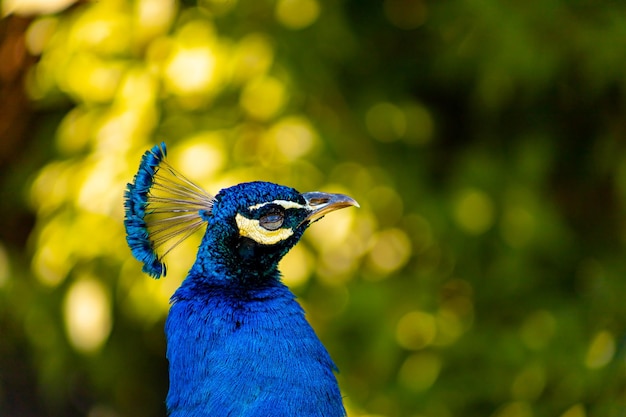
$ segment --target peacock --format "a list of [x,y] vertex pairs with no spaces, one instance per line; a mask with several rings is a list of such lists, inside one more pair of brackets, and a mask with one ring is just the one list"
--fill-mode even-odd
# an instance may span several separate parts
[[144,153],[132,183],[127,185],[124,200],[127,241],[134,257],[143,263],[143,271],[155,278],[166,275],[165,255],[197,230],[206,226],[195,262],[180,286],[173,295],[165,327],[170,385],[166,400],[168,417],[226,416],[267,417],[340,417],[346,414],[335,374],[337,368],[306,318],[294,295],[281,280],[278,262],[299,240],[309,225],[332,211],[359,204],[347,195],[316,192],[301,193],[292,188],[268,182],[247,182],[223,189],[214,197],[174,169],[167,160],[166,146],[163,142]]

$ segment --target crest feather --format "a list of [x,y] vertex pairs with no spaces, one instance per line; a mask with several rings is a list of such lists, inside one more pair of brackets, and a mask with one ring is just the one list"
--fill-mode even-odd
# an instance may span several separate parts
[[134,257],[144,264],[142,270],[155,278],[166,274],[166,267],[162,258],[179,244],[199,229],[205,222],[203,217],[210,213],[213,205],[214,197],[176,171],[166,160],[167,151],[165,143],[161,143],[143,154],[137,174],[132,183],[128,184],[124,196],[125,218],[124,222],[127,235],[127,241]]

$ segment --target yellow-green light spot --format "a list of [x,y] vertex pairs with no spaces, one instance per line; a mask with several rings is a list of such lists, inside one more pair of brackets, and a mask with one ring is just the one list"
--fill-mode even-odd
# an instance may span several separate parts
[[64,281],[71,267],[69,261],[71,249],[68,245],[62,243],[67,243],[67,231],[70,226],[66,220],[58,217],[54,217],[45,225],[38,236],[37,249],[32,260],[32,267],[39,282],[43,285],[53,287],[58,285]]
[[273,62],[274,54],[273,48],[267,36],[259,33],[254,33],[243,38],[235,48],[233,56],[233,65],[232,74],[235,81],[242,82],[265,74],[268,70]]
[[27,30],[25,40],[27,48],[32,55],[40,55],[53,36],[58,25],[58,18],[46,16],[48,17],[43,17],[36,20],[31,24]]
[[81,107],[76,107],[67,113],[63,119],[58,129],[56,140],[60,151],[66,154],[72,154],[80,151],[86,148],[91,138],[96,120],[93,113]]
[[188,48],[179,48],[170,59],[165,68],[166,81],[169,88],[174,93],[183,95],[187,94],[203,92],[209,89],[215,80],[217,62],[217,58],[214,52],[207,46],[199,46]]
[[225,141],[221,134],[214,132],[201,132],[188,138],[179,145],[180,152],[175,153],[174,166],[185,167],[185,175],[190,179],[201,182],[207,179],[222,169],[226,162],[226,158],[224,146]]
[[405,265],[411,254],[411,243],[405,232],[399,229],[392,228],[380,232],[374,236],[369,256],[369,263],[373,270],[381,275],[385,275],[389,274]]
[[562,414],[561,413],[560,417],[586,417],[586,412],[584,406],[581,404],[576,404],[569,408]]
[[61,86],[63,90],[74,96],[74,98],[80,101],[100,103],[112,101],[124,69],[122,64],[103,60],[92,55],[84,54],[78,54],[70,59],[66,70],[67,72],[62,82]]
[[29,16],[43,14],[51,14],[59,12],[73,4],[77,0],[32,0],[28,1],[20,0],[6,0],[2,2],[2,15],[3,17],[13,13]]
[[279,151],[289,160],[294,160],[302,157],[309,153],[316,142],[317,136],[311,124],[306,118],[298,116],[290,116],[280,120],[272,127],[268,133],[274,140]]
[[283,258],[280,263],[279,269],[282,274],[282,279],[284,283],[290,286],[296,286],[304,284],[309,278],[312,272],[313,264],[312,256],[306,248],[304,244],[299,244],[292,248]]
[[454,217],[458,225],[466,232],[473,235],[481,234],[488,230],[492,225],[494,220],[494,208],[493,203],[489,195],[478,189],[469,188],[463,191],[458,198],[454,208]]
[[81,183],[78,189],[78,195],[76,199],[76,204],[83,209],[90,212],[106,215],[116,209],[119,204],[119,193],[117,190],[119,184],[116,180],[115,175],[119,166],[118,162],[113,155],[107,155],[99,160],[90,161],[83,168]]
[[596,335],[589,346],[585,360],[585,365],[591,369],[597,369],[606,366],[614,357],[616,346],[614,337],[609,331],[599,331]]
[[260,120],[267,120],[277,115],[284,105],[287,99],[287,93],[283,84],[275,78],[269,76],[257,78],[248,82],[242,92],[240,100],[240,104],[244,111],[253,118]]
[[398,322],[396,329],[396,339],[399,345],[407,349],[416,350],[421,349],[431,344],[434,340],[437,332],[437,328],[435,318],[431,314],[420,311],[413,311],[404,315]]
[[275,14],[277,20],[285,27],[295,30],[302,29],[309,26],[315,22],[319,16],[320,10],[319,3],[315,0],[279,0],[276,5]]
[[464,331],[464,326],[459,316],[452,311],[447,309],[442,309],[435,314],[435,318],[437,329],[436,338],[433,343],[436,345],[441,346],[451,345],[457,341]]
[[71,285],[65,297],[63,308],[65,325],[69,341],[79,351],[87,353],[95,351],[104,343],[110,332],[112,322],[109,297],[103,285],[93,277],[84,277]]
[[538,350],[544,347],[549,343],[553,336],[556,328],[556,321],[553,315],[549,311],[543,310],[539,310],[532,313],[524,322],[520,330],[521,338],[525,345],[534,350]]
[[540,396],[544,389],[546,384],[546,373],[544,367],[538,364],[532,364],[521,371],[515,378],[511,387],[511,393],[513,398],[520,400],[526,400],[531,401],[535,400]]
[[165,33],[171,24],[176,10],[176,4],[174,0],[139,0],[135,2],[135,15],[136,25],[134,29],[134,35],[143,43],[157,36]]
[[422,353],[416,353],[408,357],[403,364],[400,369],[398,376],[399,383],[408,389],[415,392],[423,392],[430,388],[438,378],[442,364],[441,360],[436,354],[424,352]]
[[345,245],[330,249],[324,250],[317,263],[317,275],[327,286],[341,286],[350,280],[353,276],[353,274],[357,267],[357,261],[358,259],[353,251]]

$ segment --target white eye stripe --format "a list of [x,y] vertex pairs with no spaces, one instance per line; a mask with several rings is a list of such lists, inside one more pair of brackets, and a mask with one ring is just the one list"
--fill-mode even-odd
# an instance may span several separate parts
[[260,244],[267,245],[272,245],[284,240],[293,235],[293,230],[289,228],[282,228],[272,231],[267,230],[261,226],[258,220],[249,219],[239,214],[237,214],[235,219],[241,236],[247,237],[255,241]]
[[257,210],[269,204],[275,204],[280,206],[284,208],[285,209],[302,209],[308,207],[292,201],[282,200],[276,200],[272,201],[258,204],[248,207],[249,210]]

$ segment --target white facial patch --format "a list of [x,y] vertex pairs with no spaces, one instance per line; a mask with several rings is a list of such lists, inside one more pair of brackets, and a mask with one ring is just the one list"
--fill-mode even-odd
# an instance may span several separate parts
[[[273,245],[286,239],[293,235],[293,230],[289,228],[282,228],[272,231],[265,229],[260,225],[259,220],[249,219],[239,214],[237,214],[235,219],[241,236],[249,238],[262,245]],[[275,201],[271,203],[279,204]]]
[[273,201],[258,204],[248,207],[249,210],[257,210],[269,204],[275,204],[280,206],[284,208],[285,209],[300,209],[308,207],[295,202],[284,200],[275,200]]

